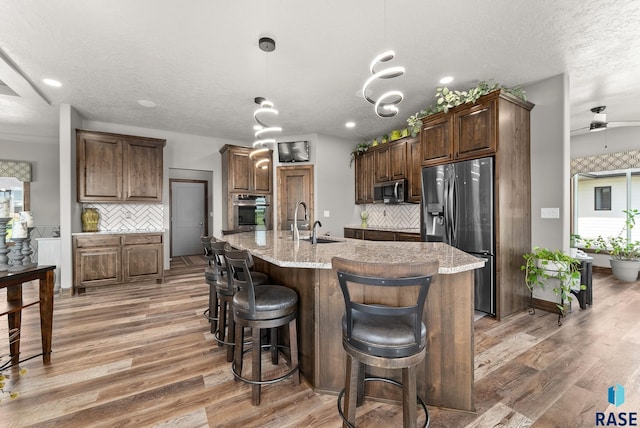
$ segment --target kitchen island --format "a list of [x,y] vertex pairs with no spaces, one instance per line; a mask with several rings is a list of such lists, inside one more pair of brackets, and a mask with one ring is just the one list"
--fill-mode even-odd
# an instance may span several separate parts
[[[299,345],[301,374],[320,392],[338,393],[344,386],[345,354],[342,345],[341,320],[344,313],[344,303],[335,272],[331,269],[331,258],[335,256],[369,262],[408,262],[434,258],[439,260],[439,273],[428,293],[423,319],[427,328],[427,352],[424,362],[417,370],[418,393],[428,405],[475,412],[473,384],[474,380],[473,328],[474,306],[474,270],[483,266],[485,262],[443,243],[425,242],[375,242],[344,238],[328,238],[337,242],[313,244],[303,239],[294,243],[289,232],[273,231],[254,231],[219,237],[234,247],[250,251],[254,258],[255,268],[268,274],[274,282],[295,289],[299,296]],[[379,382],[367,383],[366,395],[391,399],[399,399],[399,389]],[[413,297],[390,291],[385,297],[389,302],[400,303]],[[375,370],[371,373],[398,379],[398,373]]]

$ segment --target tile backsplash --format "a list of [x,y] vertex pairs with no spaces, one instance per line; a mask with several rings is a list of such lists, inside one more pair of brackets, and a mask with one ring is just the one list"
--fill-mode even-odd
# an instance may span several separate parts
[[367,204],[365,209],[368,213],[368,217],[367,221],[369,226],[378,227],[398,228],[407,229],[420,228],[420,204]]
[[152,230],[163,229],[164,225],[164,209],[162,204],[110,204],[91,203],[82,205],[85,208],[96,208],[100,215],[99,225],[98,226],[100,231],[137,230]]

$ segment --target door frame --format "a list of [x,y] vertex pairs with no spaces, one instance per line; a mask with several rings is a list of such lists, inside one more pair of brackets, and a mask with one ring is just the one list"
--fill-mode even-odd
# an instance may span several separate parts
[[208,180],[187,179],[171,178],[169,180],[169,231],[170,229],[169,237],[170,235],[169,254],[172,258],[173,250],[173,217],[172,208],[173,194],[172,184],[175,182],[200,183],[204,185],[204,196],[203,194],[204,206],[203,220],[204,226],[204,236],[208,236],[209,233],[208,228],[209,223],[207,214],[208,212],[209,201],[208,198]]

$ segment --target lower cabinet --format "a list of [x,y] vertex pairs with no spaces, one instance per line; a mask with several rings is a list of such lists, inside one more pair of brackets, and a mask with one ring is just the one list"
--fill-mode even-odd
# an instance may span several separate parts
[[155,279],[159,284],[163,279],[163,234],[139,234],[90,235],[73,236],[74,264],[74,289],[82,293],[86,287],[104,286]]
[[411,241],[420,242],[420,234],[416,233],[400,232],[384,230],[366,229],[344,228],[344,237],[347,238],[360,239],[374,241]]

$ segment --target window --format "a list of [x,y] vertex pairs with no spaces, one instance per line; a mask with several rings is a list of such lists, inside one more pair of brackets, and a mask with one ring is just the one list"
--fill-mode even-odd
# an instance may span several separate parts
[[597,210],[604,210],[611,211],[611,186],[603,186],[601,187],[594,187],[594,202],[595,200],[594,209]]

